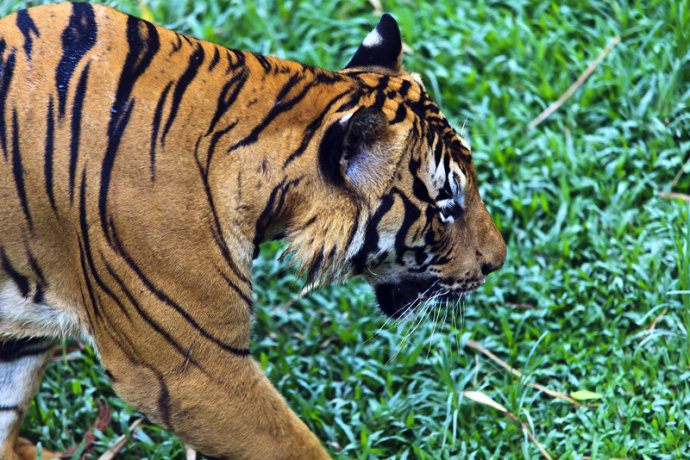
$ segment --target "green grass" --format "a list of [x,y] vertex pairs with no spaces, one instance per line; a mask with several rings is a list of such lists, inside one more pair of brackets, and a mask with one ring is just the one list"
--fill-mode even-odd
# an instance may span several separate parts
[[[471,141],[483,197],[508,244],[508,260],[503,270],[490,276],[486,286],[464,302],[464,317],[440,324],[431,317],[405,339],[414,324],[388,325],[374,306],[372,291],[358,280],[316,291],[285,309],[279,307],[295,299],[300,284],[286,264],[276,261],[279,243],[265,244],[256,263],[256,315],[253,352],[283,396],[337,458],[451,459],[538,458],[540,454],[518,426],[499,412],[462,397],[461,391],[483,391],[527,423],[546,451],[559,458],[688,458],[690,452],[690,246],[688,204],[659,197],[660,191],[690,193],[690,168],[683,166],[690,153],[690,4],[689,0],[648,2],[553,1],[382,1],[383,8],[397,16],[409,51],[404,60],[407,69],[419,72],[448,117]],[[228,45],[335,69],[342,67],[376,19],[370,4],[343,1],[251,0],[244,2],[179,0],[149,3],[156,21],[180,31]],[[113,407],[113,423],[96,439],[95,459],[139,416],[115,397],[89,347],[76,360],[53,362],[24,424],[23,435],[59,451],[79,442],[97,413],[96,401],[104,399]],[[525,374],[524,381],[540,383],[560,393],[589,390],[603,395],[596,407],[573,407],[525,385],[465,345],[470,337]],[[146,423],[117,458],[181,458],[184,449],[178,439]],[[623,39],[583,85],[555,114],[529,133],[525,126],[562,94],[615,35]],[[129,13],[140,14],[136,1],[109,1]],[[0,5],[3,14],[23,5],[11,0]],[[526,310],[513,307],[515,303],[535,306]],[[661,315],[652,333],[647,329]]]

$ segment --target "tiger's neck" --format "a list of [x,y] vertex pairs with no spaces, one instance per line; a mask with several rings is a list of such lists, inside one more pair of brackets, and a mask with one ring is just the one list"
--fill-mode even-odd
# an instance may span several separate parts
[[[338,272],[325,267],[327,260],[336,259],[337,247],[343,248],[348,235],[352,234],[357,218],[357,206],[346,193],[337,202],[323,203],[323,197],[334,195],[320,177],[317,162],[318,143],[324,128],[324,120],[353,97],[353,81],[333,73],[271,58],[260,57],[263,64],[279,70],[261,79],[254,75],[247,77],[258,82],[259,87],[241,90],[235,103],[236,107],[246,107],[246,111],[229,113],[215,124],[215,131],[196,145],[197,162],[205,173],[224,228],[235,240],[240,239],[255,258],[260,243],[280,236],[286,236],[302,267],[309,269],[315,279],[317,273]],[[319,226],[320,219],[333,212],[333,207],[339,208],[342,219],[338,224],[329,223],[330,227]],[[248,72],[265,72],[254,68],[242,68],[229,81]],[[257,58],[250,54],[246,61]]]

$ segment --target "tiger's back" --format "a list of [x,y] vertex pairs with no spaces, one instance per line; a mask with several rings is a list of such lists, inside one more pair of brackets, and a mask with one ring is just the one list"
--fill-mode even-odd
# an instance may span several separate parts
[[0,413],[0,440],[5,458],[13,458],[12,441],[52,345],[58,337],[86,334],[94,343],[116,391],[126,401],[207,454],[235,458],[327,458],[321,444],[287,406],[249,355],[252,308],[251,262],[261,241],[283,235],[311,281],[324,282],[356,274],[381,273],[373,280],[382,310],[393,317],[407,315],[424,295],[457,297],[475,288],[505,260],[505,245],[479,198],[469,147],[452,129],[419,82],[400,68],[401,42],[396,23],[386,15],[342,72],[333,72],[192,39],[100,5],[65,3],[24,10],[0,20],[0,151],[0,350],[9,350],[0,374],[21,370],[33,380],[23,388],[19,377],[10,379],[11,392],[0,405],[19,409]]

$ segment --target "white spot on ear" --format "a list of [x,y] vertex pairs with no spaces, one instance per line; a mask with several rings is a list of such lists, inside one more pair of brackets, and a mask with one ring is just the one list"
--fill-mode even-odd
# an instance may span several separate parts
[[369,33],[365,38],[362,43],[363,46],[368,47],[375,47],[383,42],[383,38],[378,31],[375,29]]
[[344,125],[349,121],[353,114],[354,113],[349,113],[345,115],[339,120],[340,125],[341,124]]

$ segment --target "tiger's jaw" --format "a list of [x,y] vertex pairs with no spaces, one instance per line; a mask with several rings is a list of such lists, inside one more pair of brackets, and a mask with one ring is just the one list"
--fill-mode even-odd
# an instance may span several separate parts
[[426,280],[405,279],[396,283],[384,283],[375,285],[375,293],[380,309],[388,316],[396,319],[403,318],[411,314],[423,302],[429,300],[436,301],[441,300],[457,300],[480,286],[484,280],[469,280],[458,283],[454,283],[453,287],[446,287],[437,280]]

